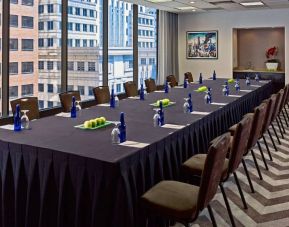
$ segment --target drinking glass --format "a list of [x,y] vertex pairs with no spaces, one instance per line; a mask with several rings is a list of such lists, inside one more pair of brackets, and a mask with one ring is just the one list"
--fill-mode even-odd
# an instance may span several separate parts
[[80,103],[82,102],[80,101],[75,101],[76,105],[76,112],[77,114],[75,115],[80,116],[81,110],[82,109]]
[[189,102],[189,98],[184,98],[185,102],[183,106],[183,109],[184,113],[189,113],[190,111],[190,106],[188,100]]
[[115,107],[119,107],[119,99],[117,95],[114,96],[115,100]]
[[29,120],[29,119],[27,115],[27,112],[30,110],[21,110],[21,111],[23,114],[21,118],[21,126],[25,129],[30,129]]
[[112,131],[111,134],[111,138],[112,144],[119,144],[120,142],[120,136],[119,138],[120,133],[119,128],[120,122],[114,122],[115,126]]
[[154,109],[155,111],[155,113],[153,117],[153,123],[154,127],[160,126],[159,125],[160,116],[159,113],[159,109]]

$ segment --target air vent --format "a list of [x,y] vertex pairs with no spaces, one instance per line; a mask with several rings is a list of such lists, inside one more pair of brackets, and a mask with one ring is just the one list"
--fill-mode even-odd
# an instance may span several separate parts
[[231,4],[236,2],[233,1],[221,1],[217,2],[212,2],[210,3],[214,5],[223,4]]

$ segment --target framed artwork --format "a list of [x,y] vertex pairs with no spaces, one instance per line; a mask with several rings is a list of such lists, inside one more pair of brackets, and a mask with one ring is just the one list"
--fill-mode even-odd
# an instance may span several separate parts
[[188,31],[186,34],[186,53],[187,59],[217,59],[218,57],[218,31]]

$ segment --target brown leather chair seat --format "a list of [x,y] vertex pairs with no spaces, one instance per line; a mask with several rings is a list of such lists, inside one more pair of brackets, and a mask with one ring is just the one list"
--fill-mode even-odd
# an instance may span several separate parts
[[93,88],[93,91],[95,99],[97,104],[109,103],[110,99],[110,94],[109,87],[107,86],[101,86]]
[[12,109],[12,113],[15,114],[16,109],[16,105],[19,104],[21,110],[29,110],[27,113],[29,120],[38,119],[40,118],[40,116],[38,102],[38,98],[36,97],[25,97],[21,98],[10,101],[11,109]]
[[162,215],[175,217],[177,219],[183,219],[187,220],[191,219],[192,215],[194,216],[196,212],[197,206],[197,202],[199,191],[199,187],[180,182],[172,181],[162,181],[142,196],[142,198],[151,209]]
[[69,112],[71,111],[72,99],[73,95],[77,101],[81,101],[80,92],[78,91],[68,91],[66,92],[60,93],[59,96],[62,107],[64,112]]
[[171,87],[179,86],[178,85],[178,83],[175,76],[174,75],[171,75],[167,76],[166,82],[167,81]]
[[138,92],[136,84],[132,81],[127,81],[129,82],[124,83],[124,87],[125,91],[127,97],[133,97],[138,95]]
[[147,92],[149,93],[153,92],[157,90],[157,86],[156,85],[155,80],[150,78],[151,79],[146,79],[145,82]]
[[184,74],[184,78],[187,79],[189,83],[192,83],[193,81],[193,77],[191,72],[187,72]]

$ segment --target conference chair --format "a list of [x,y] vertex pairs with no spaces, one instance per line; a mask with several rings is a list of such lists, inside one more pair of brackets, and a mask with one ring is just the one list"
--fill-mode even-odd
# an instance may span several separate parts
[[175,76],[174,75],[171,75],[167,76],[166,80],[169,84],[171,87],[179,86],[178,85],[178,83]]
[[187,79],[189,83],[193,82],[193,77],[191,72],[188,72],[184,73],[184,79]]
[[25,97],[21,98],[10,101],[11,109],[12,109],[12,113],[15,114],[16,109],[16,105],[19,104],[21,110],[28,110],[27,115],[29,119],[29,120],[38,119],[40,118],[38,102],[38,98],[36,97]]
[[138,92],[137,87],[135,83],[131,81],[127,81],[129,82],[124,83],[124,87],[125,91],[127,97],[131,97],[139,95],[138,94]]
[[110,94],[109,87],[107,86],[99,86],[94,88],[93,89],[93,93],[97,104],[109,103],[110,101]]
[[66,92],[60,93],[59,96],[61,104],[62,107],[64,112],[69,112],[71,111],[72,99],[73,95],[75,97],[76,101],[81,101],[80,92],[78,91],[68,91]]
[[146,89],[148,93],[149,93],[153,92],[157,90],[157,87],[154,79],[148,78],[150,79],[146,79],[145,82]]

